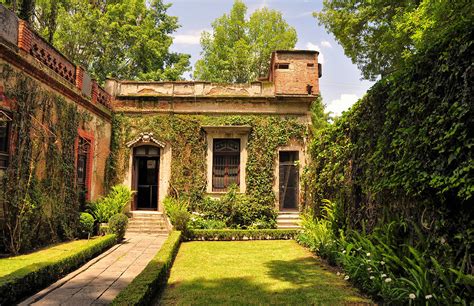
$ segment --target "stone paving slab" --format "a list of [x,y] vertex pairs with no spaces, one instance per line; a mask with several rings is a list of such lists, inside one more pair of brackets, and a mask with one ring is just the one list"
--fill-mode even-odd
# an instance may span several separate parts
[[36,305],[40,306],[51,305],[109,305],[118,294],[122,290],[144,269],[147,263],[151,260],[161,247],[167,236],[162,235],[144,234],[129,234],[123,242],[113,247],[104,253],[91,260],[80,268],[66,276],[49,287],[20,303],[19,305]]

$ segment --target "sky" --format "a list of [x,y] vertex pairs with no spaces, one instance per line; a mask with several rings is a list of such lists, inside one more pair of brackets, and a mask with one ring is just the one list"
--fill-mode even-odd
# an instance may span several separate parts
[[[344,53],[343,49],[336,41],[333,35],[328,33],[323,26],[318,25],[317,20],[312,16],[313,12],[322,10],[322,0],[243,0],[248,8],[247,15],[260,8],[266,7],[280,11],[287,22],[296,29],[298,36],[298,41],[295,49],[308,49],[320,51],[319,60],[322,65],[323,76],[320,80],[320,91],[327,111],[333,112],[334,115],[339,115],[364,95],[373,83],[365,80],[361,80],[361,74],[357,67]],[[178,21],[181,26],[173,35],[175,40],[170,50],[191,55],[191,62],[193,66],[200,57],[201,48],[199,43],[201,31],[212,31],[211,22],[231,10],[234,0],[164,0],[172,5],[168,10],[169,15],[178,17]]]

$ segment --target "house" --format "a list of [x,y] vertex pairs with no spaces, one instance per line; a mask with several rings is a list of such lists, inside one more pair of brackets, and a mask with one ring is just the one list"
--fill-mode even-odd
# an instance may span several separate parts
[[[311,104],[319,94],[319,80],[321,72],[317,51],[297,50],[282,50],[273,52],[269,77],[247,84],[216,84],[202,81],[148,82],[108,79],[102,89],[83,68],[72,63],[8,10],[0,5],[0,76],[0,173],[11,185],[3,185],[3,194],[0,212],[4,221],[19,211],[19,202],[10,205],[12,198],[31,197],[40,194],[34,207],[40,205],[45,212],[50,223],[62,213],[78,211],[85,202],[97,199],[110,185],[121,183],[138,192],[127,210],[133,215],[141,211],[159,215],[163,210],[163,200],[168,195],[186,195],[191,201],[205,196],[220,197],[234,184],[239,192],[251,194],[265,205],[273,205],[279,211],[297,211],[302,201],[302,188],[300,174],[306,163]],[[77,202],[66,204],[76,191],[81,191],[81,198]],[[55,220],[63,227],[67,236],[67,225]],[[45,227],[41,240],[49,236]],[[15,172],[13,168],[29,169]]]

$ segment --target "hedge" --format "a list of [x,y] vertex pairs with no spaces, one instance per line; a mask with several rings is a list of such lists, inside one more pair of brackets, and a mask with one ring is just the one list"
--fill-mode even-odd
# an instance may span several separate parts
[[12,273],[0,278],[0,305],[7,305],[12,304],[29,295],[33,294],[39,290],[44,288],[77,268],[92,258],[101,253],[106,249],[112,246],[116,243],[115,235],[109,235],[91,240],[89,244],[82,248],[78,248],[77,252],[63,257],[55,258],[45,262],[40,262],[28,265]]
[[119,294],[113,301],[111,305],[150,305],[157,293],[159,293],[165,286],[175,257],[178,251],[181,240],[181,231],[173,231],[155,256],[140,274],[123,290]]
[[189,240],[212,240],[219,241],[242,240],[279,240],[294,239],[300,230],[298,229],[264,229],[248,230],[226,229],[219,229],[215,230],[192,230],[186,239]]

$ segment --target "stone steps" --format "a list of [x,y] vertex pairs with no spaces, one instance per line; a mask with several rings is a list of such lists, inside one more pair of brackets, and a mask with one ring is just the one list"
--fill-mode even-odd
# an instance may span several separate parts
[[282,211],[278,213],[277,222],[277,228],[280,229],[297,229],[301,228],[300,223],[300,216],[298,211]]
[[133,211],[129,212],[130,217],[127,229],[127,233],[154,234],[168,234],[169,232],[168,226],[165,217],[162,213],[157,212],[143,211]]

